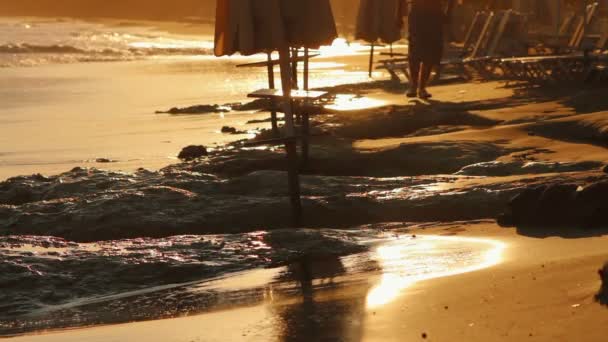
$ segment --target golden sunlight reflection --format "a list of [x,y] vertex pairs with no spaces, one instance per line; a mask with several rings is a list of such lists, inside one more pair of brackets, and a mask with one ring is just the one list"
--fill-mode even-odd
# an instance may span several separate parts
[[372,108],[379,107],[385,104],[384,101],[367,97],[361,97],[353,95],[343,94],[338,94],[335,98],[334,103],[324,107],[330,110],[341,111],[346,111],[367,109]]
[[366,303],[368,309],[378,308],[391,302],[402,294],[403,290],[414,283],[423,280],[471,272],[496,265],[500,262],[506,245],[498,241],[487,239],[456,237],[424,236],[406,240],[398,239],[388,244],[378,247],[375,253],[378,262],[383,272],[378,282],[367,294]]
[[341,56],[352,55],[363,52],[368,51],[370,47],[367,47],[359,43],[349,43],[346,39],[342,38],[336,38],[331,45],[327,46],[321,46],[319,49],[319,53],[324,57]]

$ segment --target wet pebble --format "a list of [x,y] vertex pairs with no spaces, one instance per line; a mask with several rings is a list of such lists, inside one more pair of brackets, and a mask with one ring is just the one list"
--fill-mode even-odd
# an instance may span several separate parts
[[232,135],[241,134],[246,134],[246,132],[237,130],[235,127],[225,126],[224,125],[221,129],[221,132],[225,134],[234,134]]
[[117,161],[107,158],[96,158],[95,161],[97,163],[113,163]]
[[183,150],[179,153],[178,158],[182,160],[189,161],[197,159],[208,155],[208,151],[207,150],[204,146],[200,145],[191,145],[181,149]]

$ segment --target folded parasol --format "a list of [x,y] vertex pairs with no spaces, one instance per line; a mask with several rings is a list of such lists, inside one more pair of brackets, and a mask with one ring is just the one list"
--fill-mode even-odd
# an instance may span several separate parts
[[334,18],[329,0],[218,0],[216,14],[215,56],[231,55],[237,52],[246,55],[275,50],[287,47],[307,47],[316,48],[322,45],[330,44],[337,36]]
[[402,38],[403,22],[403,18],[407,13],[407,0],[361,0],[357,19],[356,38],[362,40],[370,42],[376,42],[380,41],[388,44],[396,42]]

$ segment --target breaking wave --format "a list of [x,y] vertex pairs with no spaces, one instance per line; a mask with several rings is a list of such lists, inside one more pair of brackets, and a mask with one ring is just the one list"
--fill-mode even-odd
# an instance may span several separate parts
[[130,26],[126,27],[118,27],[75,21],[45,22],[27,23],[22,21],[7,19],[1,19],[0,24],[0,66],[8,67],[15,66],[27,66],[60,63],[72,63],[96,61],[121,61],[153,57],[180,56],[203,56],[212,54],[212,45],[211,38],[204,36],[200,37],[173,34],[156,30],[149,27]]

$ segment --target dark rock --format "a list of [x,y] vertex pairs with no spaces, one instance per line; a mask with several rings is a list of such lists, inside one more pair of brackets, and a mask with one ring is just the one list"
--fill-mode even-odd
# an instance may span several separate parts
[[544,227],[565,227],[596,228],[608,226],[608,181],[600,181],[589,185],[579,191],[579,185],[570,183],[558,184],[529,188],[525,190],[510,201],[508,210],[498,217],[498,223],[502,226],[519,226],[524,225]]
[[591,184],[577,193],[576,199],[579,219],[580,219],[583,226],[589,228],[597,228],[608,224],[608,181],[604,181]]
[[512,220],[512,224],[516,225],[530,222],[536,219],[537,210],[540,198],[546,189],[546,186],[536,186],[527,188],[522,192],[514,197],[509,203],[509,207]]
[[36,197],[31,188],[25,184],[20,184],[9,188],[1,193],[0,194],[0,204],[16,205],[20,205],[34,201]]
[[156,114],[174,114],[172,115],[181,114],[195,114],[218,113],[222,113],[229,112],[231,108],[227,107],[218,105],[194,105],[196,106],[184,107],[185,108],[174,107],[166,111],[157,111]]
[[595,298],[600,303],[604,305],[608,305],[608,263],[606,263],[603,268],[598,271],[598,273],[602,282],[601,288]]
[[237,135],[240,134],[247,134],[247,132],[238,130],[236,128],[228,126],[223,126],[221,130],[222,133],[229,134]]
[[538,211],[536,214],[537,222],[543,225],[562,225],[575,223],[577,216],[578,216],[575,209],[575,197],[578,186],[573,184],[555,184],[547,187],[543,192],[539,199],[538,207]]
[[222,133],[233,134],[237,134],[237,132],[238,132],[236,128],[228,126],[223,126],[221,130]]
[[269,100],[265,99],[257,99],[246,103],[242,103],[228,104],[233,110],[238,111],[245,111],[260,110],[268,108],[271,106],[271,102]]
[[98,158],[94,160],[96,161],[94,162],[99,163],[113,163],[117,161],[111,159],[105,158]]
[[178,158],[182,160],[189,161],[197,159],[208,155],[208,151],[207,150],[204,146],[200,145],[191,145],[181,149],[183,150],[179,153]]
[[555,185],[531,187],[526,189],[511,200],[509,204],[509,210],[498,217],[498,224],[502,226],[525,225],[540,225],[540,226],[569,224],[576,221],[577,216],[576,210],[572,210],[575,206],[577,186],[573,184],[553,184]]
[[511,227],[515,225],[512,213],[508,212],[509,213],[504,213],[500,214],[497,218],[497,224],[502,227]]

